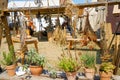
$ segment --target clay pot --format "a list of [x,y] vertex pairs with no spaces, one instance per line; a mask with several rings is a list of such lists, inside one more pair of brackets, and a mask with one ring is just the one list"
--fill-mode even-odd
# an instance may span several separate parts
[[42,73],[43,69],[43,67],[39,66],[30,66],[30,71],[32,75],[34,75],[38,76]]
[[112,73],[111,72],[105,73],[107,72],[100,72],[100,80],[111,80]]
[[67,80],[76,80],[76,72],[66,72]]
[[9,65],[11,66],[6,66],[6,69],[9,76],[14,76],[15,74],[16,65]]
[[94,78],[95,70],[93,69],[86,68],[84,69],[85,73],[85,76],[89,79],[93,79]]

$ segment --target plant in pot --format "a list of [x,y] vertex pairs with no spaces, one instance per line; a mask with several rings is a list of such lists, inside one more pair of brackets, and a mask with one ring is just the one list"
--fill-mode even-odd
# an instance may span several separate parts
[[16,63],[16,59],[14,55],[14,50],[12,46],[11,45],[10,50],[8,53],[4,52],[3,53],[3,61],[2,59],[1,64],[5,65],[6,67],[7,72],[9,76],[14,76],[15,75]]
[[79,58],[81,58],[81,62],[82,61],[85,68],[84,67],[85,76],[90,79],[93,79],[94,78],[95,70],[95,56],[91,54],[84,54]]
[[113,71],[115,68],[115,66],[110,62],[103,62],[100,66],[100,70],[99,68],[100,74],[100,80],[111,80],[111,77],[113,73]]
[[48,63],[47,66],[48,71],[50,78],[54,78],[53,79],[57,78],[57,72],[54,66],[53,65]]
[[70,52],[68,53],[64,53],[63,51],[63,55],[62,53],[60,58],[59,56],[59,63],[58,64],[59,68],[63,70],[66,74],[68,80],[75,80],[77,71],[81,68],[81,63],[79,59],[78,58],[77,54],[73,56]]
[[32,75],[40,75],[42,73],[43,69],[43,67],[46,61],[44,56],[40,55],[38,54],[40,53],[36,53],[38,52],[34,49],[31,49],[28,51],[27,62],[30,66],[28,67],[30,67],[30,71]]

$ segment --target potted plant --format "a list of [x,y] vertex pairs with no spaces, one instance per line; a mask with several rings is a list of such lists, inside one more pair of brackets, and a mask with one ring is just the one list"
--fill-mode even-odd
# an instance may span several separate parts
[[38,52],[34,49],[31,49],[28,51],[27,62],[30,66],[30,71],[32,75],[40,75],[42,73],[43,69],[43,67],[46,61],[44,56],[39,55],[39,53],[36,53]]
[[109,78],[111,78],[113,71],[114,68],[115,70],[115,66],[110,62],[103,62],[100,66],[100,70],[99,68],[100,74],[100,80],[112,80]]
[[81,65],[80,60],[79,60],[77,55],[74,55],[74,58],[71,53],[66,53],[66,55],[63,51],[63,55],[62,53],[61,57],[59,57],[59,63],[58,64],[59,68],[63,70],[66,74],[68,80],[75,80],[77,71],[81,68]]
[[84,67],[85,76],[90,79],[93,79],[94,78],[95,68],[95,56],[91,54],[83,54],[81,57],[81,59],[85,68]]
[[10,52],[6,53],[7,52],[3,52],[3,61],[2,59],[1,63],[6,66],[6,69],[9,76],[14,76],[15,75],[16,63],[15,65],[16,59],[14,55],[14,50],[12,46],[10,48]]
[[56,67],[54,67],[50,64],[48,62],[47,67],[50,78],[54,78],[53,79],[57,78],[57,72],[55,68]]

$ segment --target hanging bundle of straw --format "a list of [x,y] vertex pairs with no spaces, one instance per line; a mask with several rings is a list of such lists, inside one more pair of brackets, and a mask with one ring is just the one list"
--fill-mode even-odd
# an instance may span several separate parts
[[79,15],[79,8],[73,4],[72,3],[68,3],[67,5],[66,3],[65,14],[65,15],[69,17],[70,18],[74,15]]
[[66,43],[66,29],[61,29],[58,25],[57,27],[53,33],[53,37],[52,37],[54,41],[55,42],[57,43],[55,44],[65,45]]

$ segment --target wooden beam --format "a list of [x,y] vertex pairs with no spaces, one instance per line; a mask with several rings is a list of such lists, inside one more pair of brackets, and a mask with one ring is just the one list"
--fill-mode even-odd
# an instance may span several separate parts
[[117,55],[116,56],[114,65],[116,66],[113,73],[115,74],[113,75],[116,75],[120,65],[120,45],[118,45]]
[[3,32],[2,34],[3,30],[3,27],[1,21],[0,24],[0,48],[1,46],[2,36]]
[[[65,7],[66,6],[56,6],[52,7],[54,6],[51,6],[47,7],[39,7],[41,8],[35,7],[29,7],[17,8],[5,9],[4,12],[16,12],[14,11],[22,12],[30,10],[31,13],[36,14],[39,12],[42,14],[49,14],[50,11],[52,15],[53,14],[58,14],[58,9],[59,11],[59,13],[64,13]],[[90,3],[80,4],[76,4],[77,7],[81,9],[85,8],[86,7],[92,7],[105,6],[106,4],[111,5],[120,4],[120,1],[111,1],[109,2],[100,2]]]
[[14,46],[13,45],[11,37],[10,32],[8,25],[7,18],[6,16],[2,16],[1,19],[4,25],[3,27],[5,30],[5,34],[8,45],[10,51],[10,46]]

